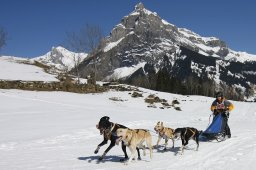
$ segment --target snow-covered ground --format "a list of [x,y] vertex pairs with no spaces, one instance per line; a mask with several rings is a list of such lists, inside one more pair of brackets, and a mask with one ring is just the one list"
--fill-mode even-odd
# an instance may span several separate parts
[[[153,139],[153,143],[156,144],[157,136],[153,132],[153,128],[157,121],[163,121],[165,125],[173,128],[190,126],[203,130],[208,126],[210,112],[209,108],[213,98],[197,96],[184,96],[152,91],[143,89],[143,98],[132,98],[129,92],[118,92],[112,91],[99,94],[80,94],[60,92],[40,92],[13,90],[6,90],[0,89],[0,170],[34,170],[38,169],[57,170],[57,169],[64,170],[88,170],[93,169],[97,170],[142,169],[160,170],[169,169],[250,169],[254,169],[254,162],[256,158],[256,103],[233,102],[235,106],[235,110],[231,114],[229,121],[232,133],[232,138],[219,143],[217,142],[200,142],[199,152],[194,150],[196,146],[194,141],[190,141],[188,147],[184,152],[184,155],[176,154],[176,152],[181,145],[181,141],[175,141],[175,148],[171,150],[171,141],[166,152],[161,151],[161,148],[153,151],[153,159],[150,161],[148,149],[146,156],[142,156],[142,160],[133,162],[127,166],[118,161],[124,156],[119,145],[115,147],[106,155],[106,160],[98,163],[97,159],[107,147],[109,143],[101,148],[98,154],[94,154],[97,145],[103,140],[95,126],[103,115],[109,115],[112,122],[117,122],[132,128],[145,128],[152,131]],[[154,94],[171,102],[172,100],[177,98],[182,111],[176,111],[174,108],[166,109],[154,108],[148,108],[144,100],[149,94]],[[108,99],[112,97],[118,97],[124,101],[113,101]]]
[[59,80],[55,78],[55,75],[52,75],[47,73],[41,68],[34,65],[27,64],[21,63],[24,62],[29,63],[30,61],[26,59],[14,57],[6,56],[2,56],[4,57],[0,57],[0,80],[14,80],[33,81],[57,81]]

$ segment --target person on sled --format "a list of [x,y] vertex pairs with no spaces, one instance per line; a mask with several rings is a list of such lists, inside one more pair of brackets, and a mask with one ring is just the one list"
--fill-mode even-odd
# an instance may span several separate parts
[[215,96],[216,96],[216,98],[213,102],[210,109],[213,113],[214,116],[221,114],[223,117],[225,126],[225,134],[227,138],[231,138],[231,133],[230,129],[228,125],[228,121],[230,110],[231,112],[234,108],[234,105],[229,101],[225,99],[222,92],[217,92]]

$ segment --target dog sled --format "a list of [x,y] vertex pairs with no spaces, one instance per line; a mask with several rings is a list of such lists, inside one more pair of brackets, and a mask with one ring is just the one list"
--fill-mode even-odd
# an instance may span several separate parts
[[211,124],[210,124],[206,130],[201,133],[199,137],[199,141],[210,141],[217,140],[219,142],[224,141],[226,135],[225,130],[227,122],[225,121],[227,121],[220,112],[219,114],[214,117]]

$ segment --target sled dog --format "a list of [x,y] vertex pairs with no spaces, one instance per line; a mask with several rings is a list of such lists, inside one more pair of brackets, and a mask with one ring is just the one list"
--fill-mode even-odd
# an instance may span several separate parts
[[131,152],[131,155],[127,163],[126,164],[130,163],[133,158],[136,159],[136,147],[141,148],[142,148],[144,152],[144,156],[146,154],[145,151],[146,148],[145,147],[143,144],[144,141],[146,141],[146,143],[150,151],[150,158],[152,158],[152,137],[149,131],[148,130],[140,129],[130,129],[120,128],[118,129],[117,130],[117,137],[125,143],[129,148]]
[[183,128],[179,128],[175,129],[174,134],[174,136],[175,138],[180,137],[182,141],[182,145],[180,151],[181,149],[181,154],[183,154],[184,150],[184,148],[188,143],[189,140],[192,139],[196,142],[197,145],[196,150],[198,150],[199,146],[199,138],[200,132],[195,128],[189,127],[185,127]]
[[171,139],[173,144],[172,148],[174,148],[174,129],[167,127],[166,128],[163,124],[163,122],[158,121],[154,128],[154,129],[158,134],[158,138],[157,142],[156,147],[158,146],[160,141],[162,138],[165,139],[165,147],[164,149],[165,151],[168,143],[168,140]]

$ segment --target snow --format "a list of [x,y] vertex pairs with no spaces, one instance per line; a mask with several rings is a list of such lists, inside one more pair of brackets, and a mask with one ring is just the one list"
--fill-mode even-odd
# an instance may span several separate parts
[[192,61],[191,62],[191,66],[190,66],[192,70],[192,72],[196,73],[199,78],[202,74],[202,69],[200,68],[199,67],[198,63],[196,63]]
[[216,62],[216,75],[214,77],[215,82],[218,84],[220,84],[221,80],[220,79],[220,65],[221,65],[225,64],[222,62],[224,61],[218,60]]
[[[56,47],[53,47],[51,51],[44,55],[39,57],[32,58],[31,61],[36,61],[40,62],[49,66],[53,66],[60,70],[66,70],[64,69],[70,70],[75,67],[75,63],[79,63],[83,61],[88,55],[87,53],[78,53],[72,52],[60,46]],[[57,51],[57,55],[55,54]]]
[[148,15],[152,15],[157,16],[157,13],[156,12],[152,12],[144,8],[143,11],[144,13]]
[[30,63],[30,61],[26,59],[14,57],[6,56],[2,56],[4,57],[0,57],[0,80],[14,80],[33,81],[58,81],[58,79],[56,79],[54,75],[49,74],[45,72],[44,71],[43,69],[33,65],[29,64],[22,64],[25,63]]
[[[214,51],[212,52],[217,53],[220,49],[220,47],[210,47],[203,44],[195,43],[195,45],[201,49],[203,49],[205,51]],[[209,56],[209,54],[206,55]]]
[[108,44],[107,45],[104,49],[103,51],[106,52],[110,50],[119,44],[124,38],[123,36],[122,39],[121,37],[118,41],[112,42],[111,42]]
[[228,60],[229,59],[235,58],[237,62],[238,61],[242,63],[246,62],[247,61],[256,61],[256,55],[250,54],[249,54],[246,52],[238,52],[231,50],[230,51],[230,52],[227,56]]
[[245,71],[241,72],[249,75],[256,75],[256,72],[252,71]]
[[114,73],[109,76],[106,77],[106,80],[117,80],[121,78],[123,78],[129,76],[139,69],[140,68],[144,68],[144,67],[146,63],[147,62],[143,62],[141,63],[140,63],[136,65],[129,67],[124,67],[118,68],[114,70]]
[[116,27],[120,27],[124,29],[125,29],[125,26],[123,24],[119,23],[120,24],[116,25]]
[[[178,28],[179,32],[185,37],[179,37],[180,42],[183,43],[187,44],[193,47],[194,46],[198,47],[199,49],[199,53],[204,55],[209,56],[209,55],[207,52],[211,51],[214,53],[210,56],[220,58],[220,56],[216,54],[220,49],[220,47],[219,46],[213,47],[207,45],[207,42],[212,41],[219,41],[219,39],[215,37],[203,37],[198,34],[197,34],[192,31],[185,28]],[[225,60],[234,60],[243,63],[247,61],[256,61],[256,55],[245,53],[247,52],[237,52],[228,48],[229,52],[227,56],[225,56]],[[191,38],[192,36],[195,40],[195,42],[193,42],[188,38]]]
[[[191,126],[203,131],[207,127],[209,120],[209,107],[214,98],[198,96],[185,96],[153,91],[142,89],[144,98],[133,98],[126,92],[119,92],[111,91],[100,94],[81,94],[61,92],[42,92],[11,90],[5,90],[1,89],[0,92],[0,127],[1,131],[0,146],[0,169],[31,170],[39,169],[52,170],[58,169],[65,170],[76,169],[74,170],[91,169],[112,170],[123,169],[127,170],[140,169],[160,170],[177,169],[230,169],[234,170],[245,169],[254,169],[254,164],[256,157],[256,134],[255,130],[256,126],[256,103],[245,103],[232,101],[236,107],[230,116],[229,123],[232,133],[232,138],[221,142],[200,142],[199,151],[195,151],[195,142],[191,140],[183,155],[175,154],[181,145],[181,140],[175,140],[175,149],[171,149],[171,143],[170,141],[166,152],[161,151],[163,147],[158,150],[154,148],[153,155],[153,159],[150,161],[148,149],[146,156],[142,156],[142,160],[134,162],[127,166],[117,161],[124,156],[119,145],[109,151],[104,162],[98,162],[97,158],[102,154],[109,144],[109,143],[101,148],[98,154],[93,153],[97,145],[103,140],[95,126],[101,117],[106,115],[110,117],[110,121],[119,123],[127,126],[131,128],[143,128],[151,130],[154,145],[157,140],[157,135],[153,132],[153,128],[157,121],[163,121],[166,126],[173,128]],[[165,109],[156,108],[148,108],[143,99],[150,94],[154,94],[170,102],[174,99],[178,99],[182,111],[177,111],[173,108]],[[108,100],[112,97],[118,97],[124,100],[123,102]],[[131,154],[127,148],[128,155]],[[161,144],[165,143],[162,139]]]
[[136,16],[139,15],[141,14],[137,11],[134,11],[128,15],[132,15],[130,16],[134,15]]
[[161,20],[164,25],[169,25],[174,26],[174,25],[170,23],[163,19]]

